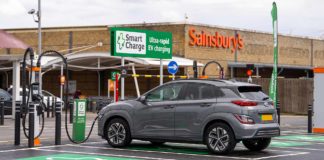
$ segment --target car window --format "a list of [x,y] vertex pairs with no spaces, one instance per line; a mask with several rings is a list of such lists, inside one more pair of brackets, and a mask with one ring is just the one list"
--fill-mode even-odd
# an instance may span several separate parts
[[43,96],[54,96],[48,92],[43,90],[42,93]]
[[209,99],[216,98],[215,93],[215,87],[213,85],[198,83],[188,83],[186,89],[186,93],[185,91],[183,99],[188,100],[194,100],[205,99]]
[[268,96],[264,93],[262,92],[262,88],[258,86],[254,87],[255,86],[240,86],[242,87],[238,87],[238,89],[243,98],[245,98],[253,100],[264,100],[268,99]]
[[163,86],[157,89],[152,91],[153,92],[148,93],[147,97],[147,101],[150,102],[167,101],[173,100],[177,100],[179,97],[180,92],[182,89],[184,85],[183,83],[178,83],[174,84],[171,84]]
[[10,100],[10,95],[8,94],[9,93],[4,90],[0,89],[0,100],[4,100],[5,101]]
[[220,88],[221,95],[220,93],[219,97],[226,98],[236,98],[240,96],[231,89],[229,88]]

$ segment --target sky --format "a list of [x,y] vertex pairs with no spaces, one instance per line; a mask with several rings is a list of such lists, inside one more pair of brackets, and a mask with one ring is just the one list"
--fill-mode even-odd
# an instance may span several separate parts
[[[46,0],[42,0],[42,27],[78,26],[101,25],[127,24],[142,23],[175,22],[185,22],[185,17],[188,17],[187,22],[221,26],[268,32],[272,32],[272,25],[271,12],[273,0]],[[305,36],[324,39],[324,0],[277,0],[278,14],[278,27],[279,33],[300,36]],[[38,0],[0,0],[0,29],[37,27],[37,23],[34,22],[32,15],[27,14],[29,10],[38,8]]]

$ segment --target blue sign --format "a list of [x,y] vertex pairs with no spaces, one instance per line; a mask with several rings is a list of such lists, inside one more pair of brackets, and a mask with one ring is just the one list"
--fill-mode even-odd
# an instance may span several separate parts
[[171,74],[176,74],[177,73],[179,66],[178,68],[178,64],[174,61],[170,61],[168,65],[168,72]]

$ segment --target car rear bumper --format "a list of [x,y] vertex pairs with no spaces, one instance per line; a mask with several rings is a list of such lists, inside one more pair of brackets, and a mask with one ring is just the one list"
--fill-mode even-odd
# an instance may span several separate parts
[[263,138],[267,138],[271,137],[280,136],[280,128],[278,123],[270,123],[266,124],[240,124],[240,127],[237,127],[235,131],[235,135],[238,140],[244,139]]

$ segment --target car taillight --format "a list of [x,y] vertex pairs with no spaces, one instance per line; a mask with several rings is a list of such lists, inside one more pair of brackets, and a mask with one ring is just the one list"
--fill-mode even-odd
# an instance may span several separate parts
[[257,106],[257,102],[251,101],[236,100],[234,101],[232,101],[232,103],[243,107],[248,106]]
[[274,104],[272,101],[267,103],[269,103],[269,104],[273,106]]
[[234,115],[239,122],[243,124],[254,124],[255,123],[253,119],[249,116],[245,115],[241,115],[235,114]]

